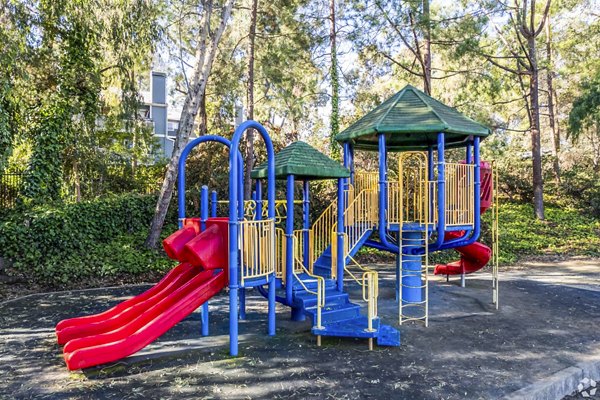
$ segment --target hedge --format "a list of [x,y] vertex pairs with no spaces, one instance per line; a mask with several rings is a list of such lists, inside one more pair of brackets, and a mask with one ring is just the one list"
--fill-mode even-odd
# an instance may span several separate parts
[[[0,222],[0,256],[11,261],[15,270],[27,274],[33,274],[32,279],[53,283],[79,279],[88,276],[114,274],[120,272],[139,272],[144,266],[161,258],[157,253],[141,249],[141,244],[150,224],[156,203],[156,196],[127,194],[114,197],[79,203],[37,207],[12,213]],[[168,218],[169,223],[175,221],[173,211]]]

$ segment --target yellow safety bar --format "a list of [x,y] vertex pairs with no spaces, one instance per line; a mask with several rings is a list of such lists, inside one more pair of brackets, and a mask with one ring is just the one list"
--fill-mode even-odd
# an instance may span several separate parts
[[496,162],[494,159],[491,163],[492,173],[493,206],[492,241],[492,299],[496,309],[499,309],[499,198],[498,173],[496,167]]
[[[346,265],[345,270],[351,278],[359,284],[362,288],[363,301],[367,302],[368,318],[368,323],[367,332],[374,332],[373,323],[378,314],[377,305],[379,289],[378,288],[378,273],[370,268],[360,265],[354,258],[349,257],[352,263],[363,271],[362,279],[359,279]],[[373,350],[373,339],[369,337],[369,349]]]
[[[325,281],[323,277],[312,274],[308,269],[306,269],[301,260],[296,256],[298,252],[298,244],[297,239],[294,235],[293,241],[294,253],[294,271],[293,273],[296,279],[307,293],[313,294],[317,296],[317,314],[316,329],[322,329],[322,309],[325,305]],[[317,281],[317,289],[316,291],[308,289],[304,282],[298,277],[297,272],[304,273]],[[321,336],[317,335],[317,345],[321,346]]]
[[475,212],[474,207],[474,164],[452,163],[445,163],[445,189],[446,209],[445,214],[446,226],[461,225],[473,225]]
[[263,277],[275,272],[275,226],[274,219],[269,219],[265,220],[248,220],[240,221],[240,229],[239,242],[241,267],[240,276],[240,282],[243,286],[245,280]]
[[337,219],[337,200],[334,200],[315,221],[312,226],[310,234],[310,253],[312,258],[310,264],[311,266],[316,260],[327,248],[334,240],[336,234],[332,234],[331,228],[335,223]]
[[[373,189],[366,189],[357,194],[353,200],[349,203],[344,212],[344,256],[347,257],[365,233],[373,227],[377,223],[378,213],[378,201],[377,192]],[[337,253],[337,240],[331,241],[332,251],[332,276],[336,277]],[[331,228],[331,237],[335,239],[335,233],[337,230],[337,221]]]
[[388,224],[418,223],[423,224],[428,220],[430,212],[428,200],[430,196],[428,184],[428,156],[426,152],[404,152],[398,158],[398,171],[399,181],[389,183],[388,196]]

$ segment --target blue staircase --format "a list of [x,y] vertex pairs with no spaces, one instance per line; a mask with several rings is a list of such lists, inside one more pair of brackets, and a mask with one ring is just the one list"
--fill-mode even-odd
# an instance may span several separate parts
[[[328,246],[322,254],[318,257],[313,266],[313,270],[314,274],[321,276],[325,278],[331,278],[331,274],[332,256],[331,246]],[[366,231],[360,239],[356,244],[350,251],[350,256],[353,257],[357,254],[360,249],[364,244],[370,237],[374,229]]]
[[[360,313],[360,305],[351,302],[347,293],[337,289],[335,280],[331,279],[331,247],[328,247],[317,260],[313,267],[314,274],[325,277],[325,302],[321,312],[321,327],[317,328],[317,298],[315,294],[306,291],[306,289],[315,292],[318,284],[316,279],[306,274],[299,274],[297,278],[303,282],[294,282],[293,293],[293,307],[302,309],[307,317],[311,319],[313,325],[312,333],[321,336],[351,337],[368,339],[375,338],[379,346],[400,346],[400,331],[390,326],[381,324],[378,317],[373,320],[371,332],[368,328],[368,318]],[[368,230],[350,252],[350,256],[354,256],[370,236],[373,230]]]

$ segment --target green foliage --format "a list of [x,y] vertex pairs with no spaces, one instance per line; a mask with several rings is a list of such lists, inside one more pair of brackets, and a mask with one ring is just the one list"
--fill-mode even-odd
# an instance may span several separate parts
[[[0,256],[12,260],[14,269],[38,281],[54,284],[80,280],[89,277],[101,277],[125,272],[132,273],[142,272],[149,268],[162,268],[169,264],[165,257],[157,253],[142,249],[141,245],[154,212],[156,196],[122,195],[122,196],[93,201],[57,206],[38,206],[31,209],[13,213],[0,222]],[[171,225],[165,232],[172,231],[176,220],[175,215],[170,215],[167,220]]]
[[600,138],[600,69],[592,79],[584,81],[581,85],[581,95],[574,100],[571,111],[569,115],[569,132],[573,140],[576,141],[581,137],[582,131],[590,129],[594,131],[593,133]]
[[[548,254],[562,256],[572,256],[577,255],[600,257],[600,220],[589,216],[574,208],[570,207],[548,204],[546,210],[546,221],[540,221],[534,218],[533,208],[530,204],[502,203],[500,207],[499,219],[500,235],[500,262],[504,264],[516,262],[523,258]],[[484,225],[482,239],[484,243],[491,245],[491,234],[490,227],[492,216],[488,211],[483,217]]]

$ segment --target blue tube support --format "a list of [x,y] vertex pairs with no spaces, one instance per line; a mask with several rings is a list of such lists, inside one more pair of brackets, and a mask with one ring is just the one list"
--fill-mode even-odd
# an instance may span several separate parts
[[[208,187],[205,185],[201,187],[200,196],[200,226],[202,232],[206,229],[206,221],[208,220],[209,206],[208,191]],[[209,304],[208,300],[202,304],[201,309],[201,332],[202,336],[209,336]]]
[[[408,254],[402,256],[402,262],[400,268],[402,268],[402,300],[403,304],[418,303],[422,301],[421,259],[421,255],[414,255],[415,251],[409,251]],[[401,231],[403,243],[404,242],[408,244],[409,250],[422,248],[418,243],[420,242],[422,233],[418,231]],[[410,244],[416,244],[413,246]]]
[[286,278],[285,282],[286,300],[287,304],[292,304],[294,277],[293,273],[294,265],[293,237],[294,223],[294,191],[295,179],[294,175],[288,175],[286,183],[286,214],[285,229],[286,251],[286,259],[285,272]]
[[261,218],[262,220],[262,185],[261,180],[257,179],[255,185],[255,190],[256,212],[256,219],[260,220]]
[[[275,218],[275,187],[274,154],[273,144],[265,128],[257,122],[249,120],[243,123],[235,130],[231,143],[231,150],[229,156],[229,165],[230,169],[229,180],[229,293],[230,356],[238,356],[238,296],[239,284],[238,234],[240,210],[243,218],[243,197],[240,202],[240,190],[243,196],[243,166],[239,163],[236,156],[239,152],[239,147],[242,136],[248,129],[253,128],[262,136],[267,152],[267,185],[268,215],[269,219]],[[274,303],[269,298],[269,307],[274,307]]]
[[276,279],[275,275],[272,275],[269,282],[268,287],[268,335],[273,337],[276,333]]
[[337,256],[336,265],[337,269],[336,286],[338,291],[343,291],[343,282],[345,262],[344,247],[345,234],[344,225],[344,212],[345,208],[344,193],[345,179],[339,177],[337,187],[338,206],[337,211]]
[[303,250],[303,258],[305,267],[310,270],[311,266],[309,264],[310,256],[309,252],[310,248],[309,238],[310,222],[310,206],[309,185],[309,181],[305,180],[303,183]]
[[384,134],[378,134],[378,141],[379,165],[379,216],[378,231],[382,246],[384,246],[390,251],[398,254],[400,250],[398,246],[390,242],[387,238],[387,234],[386,230],[387,224],[386,220],[387,200],[387,157],[386,140]]
[[211,217],[213,217],[213,218],[217,217],[217,205],[218,207],[217,193],[214,189],[211,193]]

